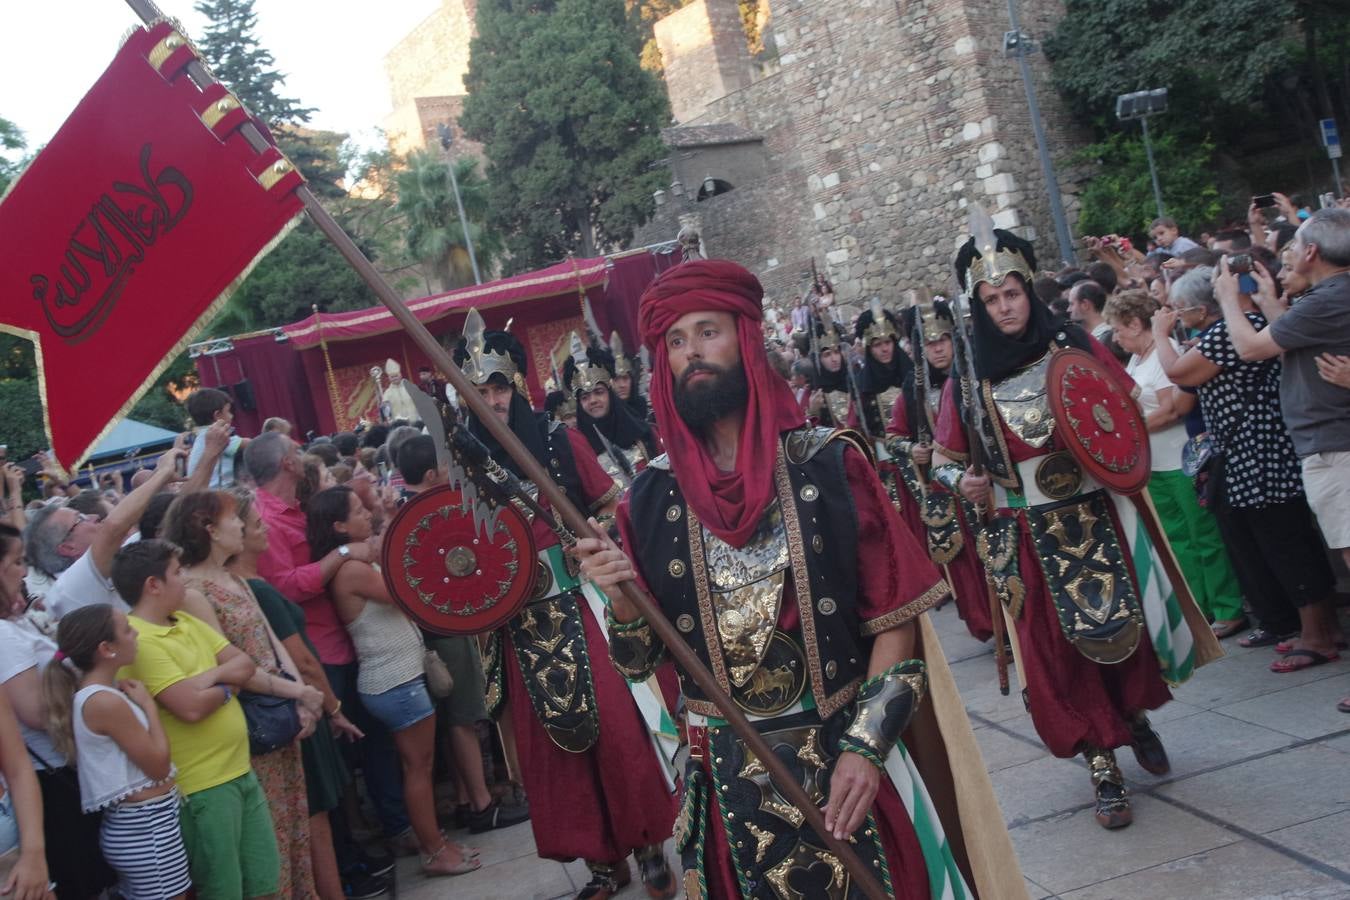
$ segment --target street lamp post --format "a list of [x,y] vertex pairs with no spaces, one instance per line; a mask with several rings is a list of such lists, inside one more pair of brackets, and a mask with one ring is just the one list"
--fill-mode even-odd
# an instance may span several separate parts
[[1141,123],[1143,136],[1158,216],[1160,218],[1166,217],[1148,126],[1148,117],[1154,114],[1166,112],[1168,91],[1164,88],[1119,95],[1117,99],[1117,116],[1119,121],[1129,121],[1137,118]]
[[475,283],[481,285],[482,282],[471,237],[469,233],[468,224],[457,183],[455,172],[454,160],[450,157],[449,152],[453,139],[452,127],[447,123],[439,123],[437,129],[441,145],[447,156],[447,168],[461,226],[466,248],[469,256]]
[[1036,50],[1028,35],[1020,31],[1016,0],[1008,0],[1008,10],[1011,30],[1004,35],[1004,55],[1017,56],[1039,157],[1049,197],[1050,210],[1058,241],[1063,264],[1070,264],[1074,261],[1073,239],[1069,228],[1053,163],[1048,150],[1045,132],[1027,57]]

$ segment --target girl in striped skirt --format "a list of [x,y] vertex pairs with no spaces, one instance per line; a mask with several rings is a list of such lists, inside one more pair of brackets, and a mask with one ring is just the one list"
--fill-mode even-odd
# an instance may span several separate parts
[[76,760],[84,811],[104,811],[99,838],[106,861],[118,872],[120,893],[128,900],[165,900],[184,896],[192,885],[179,824],[180,795],[175,787],[168,740],[160,722],[155,702],[141,682],[115,679],[119,669],[135,661],[138,638],[124,614],[103,603],[74,610],[61,619],[57,632],[58,653],[43,675],[50,721],[49,734],[66,758]]

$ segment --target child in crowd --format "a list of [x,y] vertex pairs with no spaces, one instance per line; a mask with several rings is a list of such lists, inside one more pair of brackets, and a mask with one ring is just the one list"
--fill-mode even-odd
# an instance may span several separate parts
[[179,822],[180,796],[175,785],[169,743],[153,699],[140,681],[117,681],[117,670],[136,661],[138,639],[125,614],[104,603],[75,609],[61,620],[57,632],[58,654],[43,676],[49,719],[48,731],[59,751],[76,761],[84,812],[103,811],[99,840],[105,858],[119,874],[119,892],[128,900],[164,900],[183,896],[192,885]]
[[180,790],[185,798],[181,811],[182,834],[197,900],[231,900],[275,894],[278,890],[279,856],[268,803],[251,765],[247,723],[236,694],[255,674],[255,662],[208,625],[182,610],[186,589],[177,547],[158,538],[122,547],[113,562],[112,579],[118,591],[131,608],[128,621],[138,634],[138,655],[121,674],[141,681],[159,706]]

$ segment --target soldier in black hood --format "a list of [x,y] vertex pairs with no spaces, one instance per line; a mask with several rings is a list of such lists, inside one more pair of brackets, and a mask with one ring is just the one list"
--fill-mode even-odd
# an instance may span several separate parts
[[607,472],[626,486],[648,461],[661,453],[661,445],[653,426],[635,416],[613,390],[614,356],[610,351],[595,344],[582,348],[579,338],[574,333],[572,355],[567,359],[562,375],[567,388],[577,399],[577,428],[590,444]]

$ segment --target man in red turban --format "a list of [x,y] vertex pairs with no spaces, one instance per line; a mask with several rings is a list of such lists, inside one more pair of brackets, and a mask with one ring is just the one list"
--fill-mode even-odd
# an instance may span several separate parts
[[[852,837],[862,859],[898,897],[919,899],[943,893],[1022,896],[1015,858],[955,689],[923,612],[947,593],[947,585],[897,515],[873,468],[866,443],[852,431],[806,428],[788,384],[769,367],[760,326],[762,289],[753,274],[728,261],[696,259],[659,275],[640,300],[639,326],[652,358],[651,400],[667,451],[637,477],[617,516],[626,555],[610,541],[580,540],[582,571],[610,598],[611,661],[629,679],[646,679],[664,659],[665,649],[617,586],[630,578],[648,591],[733,701],[750,715],[780,756],[790,757],[808,795],[825,807],[827,826],[841,839]],[[682,670],[691,751],[677,836],[689,897],[759,897],[766,878],[779,896],[845,897],[844,869],[822,841],[775,793],[764,772],[724,720],[721,711]],[[931,796],[916,758],[940,759]],[[995,836],[947,835],[963,829],[963,818],[978,819]],[[944,748],[967,748],[959,767],[948,765]],[[923,703],[932,673],[935,702]],[[970,789],[958,803],[954,783]]]

